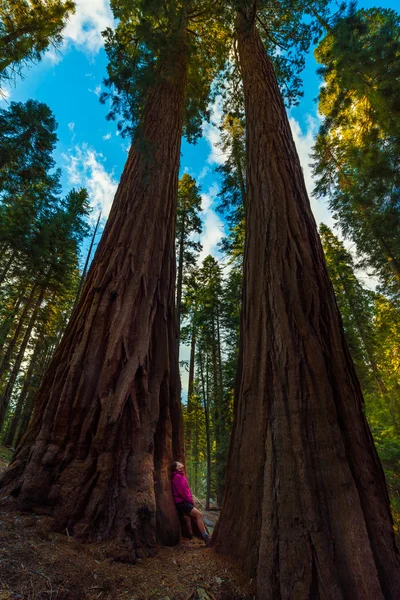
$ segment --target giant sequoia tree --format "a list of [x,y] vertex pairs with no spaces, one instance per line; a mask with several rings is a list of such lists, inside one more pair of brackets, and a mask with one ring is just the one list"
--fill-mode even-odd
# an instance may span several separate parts
[[[322,249],[308,199],[299,161],[271,62],[256,26],[261,21],[268,32],[268,22],[257,9],[270,3],[238,3],[236,27],[245,98],[247,137],[247,233],[244,263],[244,281],[240,352],[235,403],[236,409],[230,452],[224,505],[216,537],[217,549],[239,558],[248,573],[257,576],[257,598],[265,600],[347,599],[358,600],[395,599],[400,596],[400,570],[384,476],[363,411],[362,394],[344,336],[342,324],[325,264]],[[301,3],[288,3],[287,9],[301,11]]]
[[[207,37],[206,30],[197,35],[194,30],[205,26],[195,18],[199,10],[196,2],[127,1],[117,0],[111,3],[119,23],[116,32],[107,31],[106,47],[110,58],[109,82],[115,89],[113,110],[130,120],[125,129],[133,134],[133,142],[109,218],[88,275],[81,298],[38,393],[31,423],[1,484],[17,499],[18,507],[42,509],[56,517],[57,525],[86,540],[116,538],[120,544],[139,553],[154,548],[157,538],[167,544],[179,539],[179,526],[170,490],[169,467],[172,458],[183,459],[175,314],[175,221],[180,145],[183,123],[189,136],[194,134],[208,103],[207,96],[213,74],[220,66],[219,55],[214,52],[210,60],[200,49],[198,40]],[[212,34],[213,24],[208,27],[213,49],[222,41]]]

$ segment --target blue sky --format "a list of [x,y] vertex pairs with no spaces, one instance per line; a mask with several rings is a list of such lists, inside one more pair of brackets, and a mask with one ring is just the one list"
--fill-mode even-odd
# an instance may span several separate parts
[[[92,220],[96,220],[100,210],[105,218],[108,214],[127,155],[128,141],[117,134],[116,122],[106,122],[107,106],[100,104],[99,97],[106,72],[107,59],[103,47],[101,31],[114,25],[108,0],[76,0],[77,10],[70,20],[64,32],[64,42],[61,52],[49,51],[40,64],[24,70],[24,79],[16,81],[16,86],[5,90],[5,97],[0,102],[0,107],[4,108],[10,100],[25,101],[31,98],[47,103],[54,113],[59,125],[58,132],[59,141],[55,154],[56,164],[63,170],[62,183],[65,194],[73,186],[84,186],[88,188],[91,203],[93,207]],[[183,140],[182,151],[181,172],[186,170],[201,183],[203,213],[202,258],[210,253],[218,256],[218,244],[223,234],[224,224],[215,211],[215,198],[218,191],[218,180],[213,170],[223,158],[215,145],[219,138],[218,128],[212,124],[204,124],[204,137],[194,147]],[[316,64],[312,54],[308,55],[306,68],[303,73],[304,96],[299,105],[290,111],[289,118],[309,193],[313,186],[311,173],[308,164],[314,136],[318,129],[317,98],[320,82],[316,75]],[[334,224],[325,203],[311,198],[312,208],[318,224],[322,221],[329,225]],[[375,6],[396,9],[396,0],[379,0],[375,2],[367,0],[359,2],[359,7],[368,8]],[[212,121],[218,122],[219,113],[217,104]],[[81,251],[84,259],[88,241]],[[183,358],[187,357],[187,349],[183,349]],[[186,388],[185,376],[182,383]]]
[[[116,123],[106,121],[107,106],[101,105],[99,99],[106,70],[107,60],[103,47],[101,31],[114,25],[108,0],[77,0],[76,14],[72,16],[64,32],[64,44],[61,52],[49,51],[40,64],[24,70],[24,80],[18,80],[16,86],[6,91],[6,99],[0,101],[3,108],[9,100],[22,101],[33,98],[47,103],[55,114],[59,126],[58,131],[59,142],[55,154],[56,163],[63,171],[62,183],[65,193],[73,186],[87,186],[93,207],[93,221],[101,208],[104,217],[108,214],[116,188],[126,157],[128,141],[117,134]],[[218,128],[210,124],[204,124],[204,138],[193,147],[183,140],[181,170],[187,170],[199,180],[203,194],[203,218],[204,224],[202,256],[217,252],[217,245],[223,233],[223,224],[220,218],[214,211],[214,200],[218,190],[218,180],[212,171],[223,158],[214,144],[218,141]],[[309,192],[313,189],[309,166],[309,155],[318,126],[317,105],[315,101],[320,83],[316,75],[316,62],[310,53],[303,75],[304,95],[299,106],[290,111],[291,125]],[[324,202],[311,200],[317,223],[323,221],[332,225],[332,220]],[[376,3],[366,0],[359,3],[360,7],[380,6],[395,9],[395,0],[380,0]],[[219,111],[217,105],[213,121],[218,122]]]

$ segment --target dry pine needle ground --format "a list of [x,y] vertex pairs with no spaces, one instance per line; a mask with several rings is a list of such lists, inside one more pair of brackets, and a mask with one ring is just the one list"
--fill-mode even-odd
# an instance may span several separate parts
[[0,501],[0,600],[118,600],[251,600],[254,593],[252,585],[229,560],[216,554],[212,549],[207,549],[200,540],[184,540],[175,548],[161,548],[155,557],[141,560],[135,566],[115,562],[107,556],[107,544],[80,544],[67,535],[51,532],[49,518],[15,512],[12,506],[7,499]]

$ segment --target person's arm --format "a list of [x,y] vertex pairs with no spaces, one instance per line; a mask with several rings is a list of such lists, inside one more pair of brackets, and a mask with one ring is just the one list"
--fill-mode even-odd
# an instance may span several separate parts
[[184,487],[186,497],[189,502],[194,505],[194,503],[193,499],[189,485],[185,476],[183,474],[182,478],[182,482]]
[[174,484],[179,495],[186,501],[194,504],[191,492],[187,481],[184,475],[180,473],[174,477]]

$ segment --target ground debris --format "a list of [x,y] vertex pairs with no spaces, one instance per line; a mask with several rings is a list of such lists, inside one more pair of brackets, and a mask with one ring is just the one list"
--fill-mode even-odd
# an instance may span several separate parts
[[254,591],[235,564],[206,547],[200,539],[184,540],[175,548],[160,548],[155,557],[139,559],[135,565],[117,562],[109,557],[110,545],[106,543],[80,545],[71,535],[54,533],[49,529],[47,517],[34,516],[16,512],[11,504],[3,503],[0,530],[0,600],[167,600],[252,600]]

